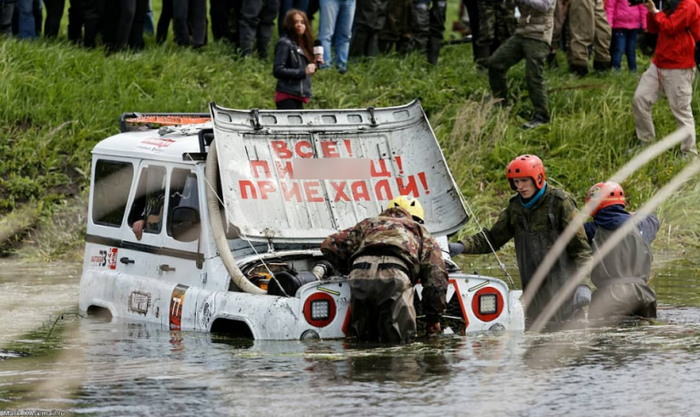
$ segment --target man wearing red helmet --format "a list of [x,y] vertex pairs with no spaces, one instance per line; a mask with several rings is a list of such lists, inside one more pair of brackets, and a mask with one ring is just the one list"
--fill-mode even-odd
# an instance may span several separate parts
[[[482,254],[491,252],[490,242],[494,249],[499,249],[514,237],[517,261],[523,288],[527,288],[529,282],[549,250],[577,213],[575,200],[566,192],[548,185],[545,179],[545,171],[541,159],[533,155],[523,155],[517,157],[508,165],[506,174],[511,186],[518,194],[511,198],[507,207],[500,214],[496,222],[490,230],[484,230],[457,243],[450,243],[450,254]],[[534,320],[564,285],[567,280],[574,275],[577,268],[582,267],[591,258],[591,250],[582,227],[568,244],[565,251],[550,271],[526,311],[528,321]],[[572,319],[575,312],[590,302],[590,289],[582,284],[575,293],[569,294],[569,301],[562,304],[551,320],[556,323]]]
[[[651,268],[652,256],[650,244],[655,238],[659,228],[658,218],[651,213],[617,245],[592,269],[591,278],[597,289],[593,294],[592,301],[589,311],[589,318],[613,321],[617,318],[631,315],[652,318],[656,318],[656,295],[653,289],[647,285]],[[594,221],[584,224],[587,237],[593,251],[599,250],[610,236],[632,216],[625,209],[625,192],[619,184],[612,182],[601,182],[590,188],[586,197],[587,205],[593,198],[600,198],[599,204],[591,212]]]

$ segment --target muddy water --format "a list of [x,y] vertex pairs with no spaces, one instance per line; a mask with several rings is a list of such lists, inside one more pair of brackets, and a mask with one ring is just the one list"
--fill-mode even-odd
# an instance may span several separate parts
[[[11,357],[13,352],[0,352],[0,410],[60,410],[73,415],[121,416],[154,415],[369,415],[582,416],[700,416],[700,292],[698,264],[685,260],[666,259],[655,264],[657,275],[652,284],[659,294],[660,324],[571,331],[541,335],[513,333],[441,337],[399,347],[356,345],[338,341],[286,342],[257,342],[228,339],[200,333],[176,332],[141,324],[111,323],[66,317],[60,348],[29,357]],[[25,338],[26,333],[62,311],[76,307],[79,267],[61,264],[43,265],[0,264],[0,315],[2,348]]]

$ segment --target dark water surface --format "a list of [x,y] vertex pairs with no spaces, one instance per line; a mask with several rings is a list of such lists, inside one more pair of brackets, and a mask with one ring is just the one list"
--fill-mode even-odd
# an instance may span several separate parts
[[[263,342],[228,339],[204,333],[174,332],[154,326],[65,317],[61,348],[20,358],[8,346],[34,343],[25,334],[53,320],[59,312],[76,308],[80,267],[66,264],[36,265],[0,263],[0,326],[0,410],[61,410],[71,415],[127,416],[290,415],[355,415],[584,416],[700,416],[700,291],[697,261],[675,260],[655,261],[656,278],[651,282],[659,296],[659,324],[569,331],[539,335],[516,333],[447,336],[398,347],[356,345],[341,341]],[[499,277],[497,270],[479,270]]]

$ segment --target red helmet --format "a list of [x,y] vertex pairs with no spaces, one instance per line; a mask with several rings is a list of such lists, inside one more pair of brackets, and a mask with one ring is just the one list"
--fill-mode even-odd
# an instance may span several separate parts
[[625,197],[623,188],[618,184],[614,182],[600,182],[590,188],[586,196],[586,204],[587,204],[601,193],[603,194],[596,208],[592,210],[591,215],[595,216],[600,209],[614,205],[620,205],[625,206]]
[[515,178],[522,178],[527,177],[532,178],[538,190],[543,187],[545,180],[545,172],[543,164],[539,157],[532,155],[521,155],[512,160],[507,167],[506,176],[510,183],[512,189],[516,190],[513,180]]

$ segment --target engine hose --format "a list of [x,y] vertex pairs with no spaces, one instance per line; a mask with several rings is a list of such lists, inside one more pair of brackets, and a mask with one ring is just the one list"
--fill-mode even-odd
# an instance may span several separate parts
[[219,204],[219,200],[213,188],[217,183],[217,179],[219,174],[216,145],[216,141],[213,141],[210,146],[206,164],[206,179],[208,184],[206,188],[206,195],[210,226],[215,240],[216,246],[222,261],[233,282],[238,288],[247,293],[254,294],[267,294],[265,291],[251,283],[238,267],[229,247],[224,231]]

